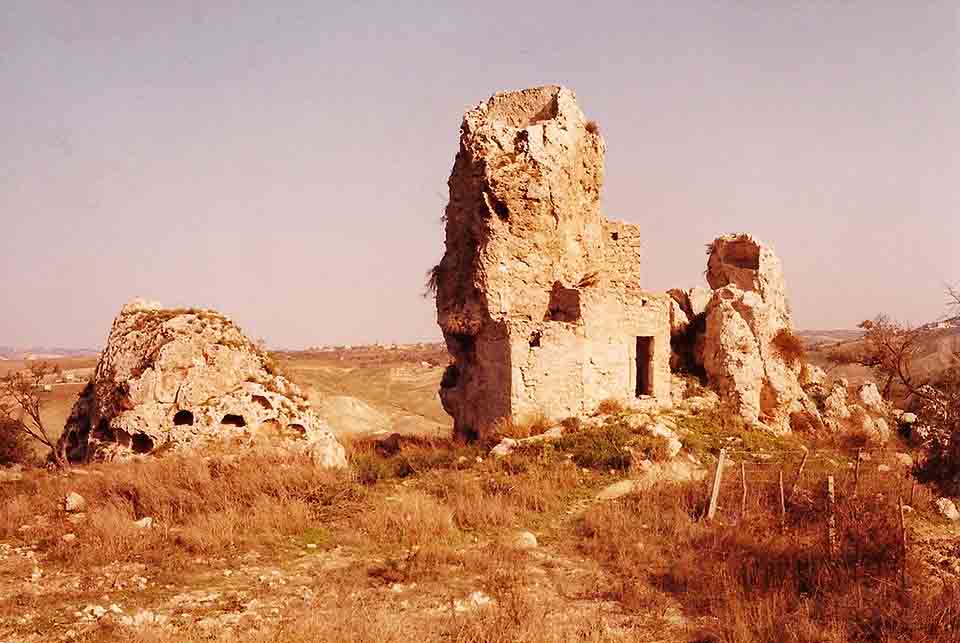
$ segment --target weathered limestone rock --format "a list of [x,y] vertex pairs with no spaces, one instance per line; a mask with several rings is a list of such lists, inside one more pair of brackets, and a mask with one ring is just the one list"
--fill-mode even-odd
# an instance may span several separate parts
[[720,236],[710,245],[706,278],[713,290],[694,289],[669,291],[672,297],[686,313],[690,323],[686,329],[673,334],[673,363],[681,369],[696,372],[702,368],[727,411],[742,418],[749,425],[763,425],[779,432],[790,431],[792,421],[799,418],[805,426],[819,427],[822,423],[816,405],[808,396],[801,385],[801,379],[822,379],[821,374],[807,369],[795,355],[785,354],[781,346],[792,335],[791,321],[781,263],[771,249],[746,233]]
[[745,292],[756,292],[762,300],[771,310],[771,317],[779,317],[784,327],[790,328],[791,323],[781,262],[771,249],[748,234],[732,234],[719,237],[710,246],[706,278],[711,288],[715,290],[731,285]]
[[116,318],[92,380],[75,404],[60,442],[71,460],[107,459],[196,447],[215,440],[243,444],[261,442],[312,455],[320,465],[336,467],[346,465],[345,452],[320,417],[312,410],[298,387],[277,372],[269,357],[248,340],[231,320],[211,310],[164,309],[158,304],[138,300],[124,307]]
[[859,434],[872,443],[884,444],[890,438],[890,430],[886,419],[889,414],[889,407],[880,397],[875,385],[869,384],[860,387],[856,396],[852,395],[847,380],[841,377],[833,385],[830,392],[822,402],[822,418],[826,427],[835,433],[846,434]]
[[953,501],[949,498],[941,497],[936,500],[935,503],[937,510],[943,517],[952,522],[960,520],[960,512]]
[[453,360],[443,379],[440,394],[445,409],[454,417],[456,435],[475,438],[502,418],[543,414],[555,420],[587,413],[607,398],[670,404],[670,298],[646,292],[639,288],[640,237],[638,227],[606,220],[599,210],[605,145],[596,127],[585,119],[571,90],[554,86],[497,94],[464,114],[459,149],[449,182],[450,200],[446,210],[446,254],[432,273],[437,287],[438,320]]

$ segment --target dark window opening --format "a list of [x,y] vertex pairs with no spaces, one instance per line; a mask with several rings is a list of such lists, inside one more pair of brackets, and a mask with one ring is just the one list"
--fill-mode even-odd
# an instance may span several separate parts
[[575,288],[566,288],[561,285],[560,282],[556,282],[553,287],[545,320],[548,321],[577,322],[581,319],[580,291]]
[[221,425],[226,425],[238,427],[246,427],[246,422],[243,416],[235,414],[226,414],[221,421]]
[[173,422],[175,426],[192,426],[194,423],[194,417],[192,412],[188,410],[180,410],[174,415]]
[[154,447],[154,442],[149,436],[143,433],[137,433],[132,436],[131,446],[134,452],[142,454],[150,453]]
[[541,347],[541,339],[542,335],[541,331],[537,330],[532,333],[529,342],[529,346],[532,348]]
[[619,232],[612,232],[611,235],[611,239],[614,241],[618,241],[619,239]]
[[636,397],[653,395],[652,376],[653,346],[653,337],[636,337]]

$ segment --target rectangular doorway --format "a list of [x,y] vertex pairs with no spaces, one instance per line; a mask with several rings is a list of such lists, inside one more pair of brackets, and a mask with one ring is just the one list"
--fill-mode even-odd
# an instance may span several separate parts
[[636,338],[636,397],[647,396],[653,395],[652,371],[653,355],[653,337],[645,336],[640,336]]

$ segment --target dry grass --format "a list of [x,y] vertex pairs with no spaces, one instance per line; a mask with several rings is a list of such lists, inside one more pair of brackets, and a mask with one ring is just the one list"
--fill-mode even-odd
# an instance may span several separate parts
[[[597,489],[617,478],[607,472],[628,470],[634,458],[653,455],[659,444],[615,417],[601,427],[571,427],[560,441],[522,448],[506,458],[492,459],[477,446],[418,438],[350,443],[352,474],[319,470],[307,460],[253,454],[243,458],[170,458],[130,464],[90,467],[87,475],[67,477],[32,471],[23,482],[0,485],[0,539],[38,544],[49,565],[82,570],[111,561],[139,561],[174,570],[198,556],[228,558],[254,549],[281,554],[286,542],[323,530],[326,545],[340,544],[357,556],[351,575],[325,580],[323,599],[277,625],[239,632],[127,630],[104,625],[78,640],[149,642],[231,640],[253,643],[269,641],[603,641],[650,640],[645,630],[609,630],[600,617],[565,619],[541,595],[547,577],[530,574],[531,566],[562,554],[598,576],[587,593],[564,599],[616,601],[625,618],[638,621],[679,602],[689,617],[705,627],[694,640],[739,642],[960,641],[960,591],[955,584],[934,585],[912,552],[902,557],[895,506],[901,480],[892,474],[864,473],[854,496],[849,475],[837,477],[838,554],[832,557],[826,546],[826,509],[819,458],[812,458],[781,527],[776,467],[747,462],[749,490],[745,514],[741,515],[739,475],[725,475],[717,519],[704,521],[708,482],[661,485],[614,501],[593,502]],[[418,591],[447,591],[450,597],[466,595],[456,585],[482,589],[495,603],[469,612],[401,610],[387,585],[417,583]],[[684,441],[694,446],[693,427],[702,433],[700,454],[730,443],[721,417],[686,418]],[[87,521],[74,526],[57,507],[71,489],[88,498]],[[784,438],[744,430],[738,448],[772,451]],[[536,532],[541,547],[533,554],[513,547],[508,536],[520,529]],[[931,492],[917,488],[914,517],[931,515]],[[147,531],[135,528],[133,519],[151,515],[158,526]],[[48,521],[24,534],[18,526],[37,523],[37,513]],[[905,559],[909,587],[903,590],[899,576]],[[59,540],[68,530],[79,538],[68,546]]]
[[[826,545],[826,512],[823,494],[802,491],[789,506],[785,529],[781,529],[774,470],[758,469],[752,475],[753,493],[745,517],[739,516],[739,502],[734,501],[715,523],[704,522],[705,484],[669,484],[595,508],[582,519],[576,531],[582,552],[600,561],[617,579],[607,591],[630,609],[641,611],[656,607],[664,594],[677,596],[691,613],[711,617],[716,624],[702,633],[702,640],[739,642],[782,641],[960,641],[960,585],[947,583],[939,589],[928,584],[924,570],[911,558],[906,559],[909,580],[917,591],[904,590],[900,584],[901,556],[893,477],[865,479],[856,498],[838,489],[837,518],[840,551],[832,557]],[[739,499],[739,480],[727,480],[722,496]]]
[[[309,460],[255,455],[241,459],[204,459],[197,457],[174,457],[124,465],[103,465],[86,469],[82,477],[55,475],[39,472],[22,482],[0,486],[0,538],[42,543],[53,557],[76,566],[102,564],[119,559],[170,564],[191,555],[229,555],[247,548],[275,545],[284,538],[330,519],[333,514],[351,511],[363,497],[363,491],[344,474],[318,468]],[[73,525],[61,508],[65,495],[73,490],[87,499],[86,520]],[[132,523],[142,517],[152,517],[156,528],[140,529]],[[66,544],[59,538],[66,533],[77,534],[77,542]],[[31,530],[20,532],[21,525],[32,525]]]
[[609,398],[600,402],[596,410],[595,415],[615,415],[624,412],[626,408],[623,402],[615,398]]
[[521,439],[541,434],[551,428],[555,424],[543,413],[539,412],[520,419],[502,418],[495,423],[492,429],[492,436],[496,439],[508,438],[517,439]]

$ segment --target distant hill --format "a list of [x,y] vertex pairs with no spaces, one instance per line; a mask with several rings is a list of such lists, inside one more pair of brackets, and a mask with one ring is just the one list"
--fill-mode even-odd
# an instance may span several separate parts
[[40,346],[22,347],[0,346],[0,359],[5,360],[33,360],[52,359],[96,356],[99,352],[98,350],[86,348],[73,348]]
[[835,329],[831,330],[800,330],[795,333],[804,343],[808,348],[812,348],[826,344],[833,344],[856,340],[862,336],[863,331],[858,329]]

